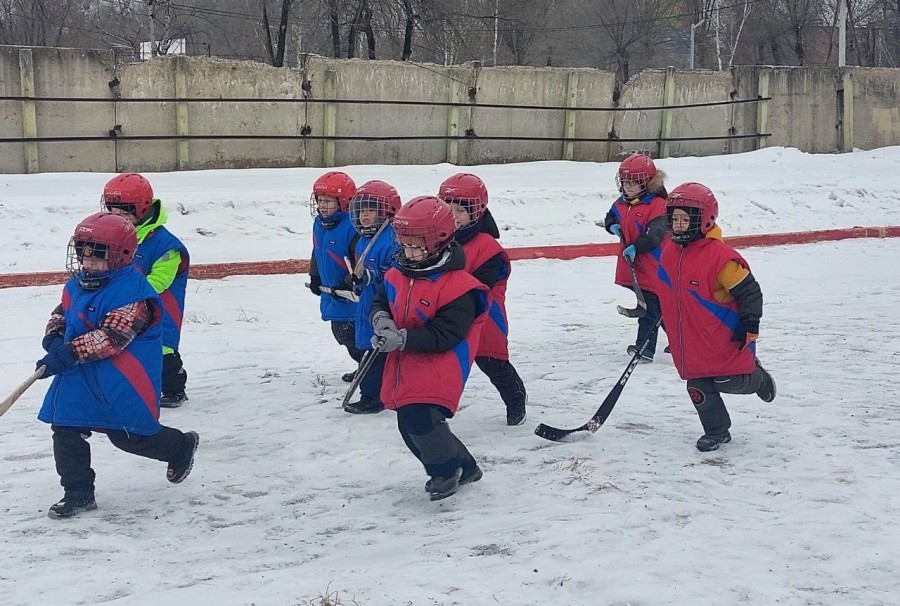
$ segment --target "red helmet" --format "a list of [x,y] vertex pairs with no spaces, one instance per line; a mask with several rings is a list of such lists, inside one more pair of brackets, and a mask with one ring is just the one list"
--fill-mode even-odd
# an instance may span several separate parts
[[[67,268],[70,274],[77,279],[83,288],[96,289],[106,284],[109,278],[109,272],[131,264],[138,244],[136,230],[130,221],[115,213],[103,211],[87,217],[78,224],[68,245]],[[89,272],[83,268],[83,262],[86,257],[100,257],[106,260],[109,271]]]
[[426,254],[425,260],[417,261],[407,259],[402,248],[398,252],[398,263],[403,267],[419,269],[431,266],[443,251],[447,249],[454,238],[456,223],[452,210],[448,204],[439,198],[432,196],[418,196],[402,206],[394,218],[393,224],[397,239],[403,245],[403,238],[424,238],[422,247]]
[[624,193],[623,184],[626,181],[639,183],[642,192],[646,191],[648,184],[658,172],[653,160],[647,155],[639,153],[634,153],[624,160],[619,166],[616,179],[618,188],[620,192]]
[[468,211],[470,218],[470,224],[479,220],[483,214],[488,204],[488,191],[482,180],[477,175],[466,173],[458,173],[445,180],[440,186],[437,196],[449,204],[458,204]]
[[356,186],[353,180],[347,174],[337,171],[331,171],[319,177],[314,183],[310,200],[311,215],[315,217],[319,216],[318,203],[318,196],[330,196],[338,199],[340,209],[343,213],[348,211],[349,201],[356,191]]
[[121,209],[135,216],[141,222],[152,210],[154,197],[152,188],[148,180],[140,174],[132,173],[124,173],[113,178],[105,185],[101,201],[101,210]]
[[696,182],[687,182],[676,187],[669,195],[666,204],[670,227],[671,227],[673,210],[680,209],[686,211],[692,219],[688,231],[671,234],[673,241],[684,244],[703,237],[715,226],[718,213],[718,203],[713,193],[708,187]]
[[[350,216],[354,227],[359,234],[365,236],[372,236],[385,221],[395,216],[401,205],[401,199],[396,189],[388,183],[377,180],[371,180],[361,185],[350,200]],[[376,222],[369,226],[363,226],[360,221],[360,210],[373,209],[377,211]]]

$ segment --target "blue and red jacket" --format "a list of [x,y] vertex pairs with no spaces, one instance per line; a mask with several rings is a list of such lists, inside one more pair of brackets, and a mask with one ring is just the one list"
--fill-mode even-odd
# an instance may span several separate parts
[[511,265],[509,255],[498,241],[487,233],[482,232],[462,244],[466,261],[465,270],[473,275],[486,262],[499,254],[502,260],[502,265],[499,276],[489,292],[487,317],[481,331],[477,355],[505,360],[509,360],[508,339],[508,322],[505,301],[508,279],[511,272]]
[[[328,228],[323,225],[320,217],[315,218],[313,226],[313,254],[317,272],[324,287],[347,289],[345,282],[349,273],[344,258],[350,253],[351,242],[356,234],[348,213],[342,211],[338,222],[333,228]],[[329,321],[349,322],[355,319],[357,304],[351,301],[323,293],[320,297],[320,311],[322,320]]]
[[[177,250],[182,258],[175,277],[170,286],[159,294],[161,298],[164,311],[162,322],[162,346],[178,350],[184,313],[186,289],[190,263],[189,253],[183,243],[164,226],[160,224],[151,229],[140,242],[134,257],[134,264],[144,276],[148,275],[156,262],[171,250]],[[161,212],[162,221],[165,221],[165,214]],[[138,226],[141,233],[145,226]]]
[[55,376],[45,397],[38,417],[41,421],[61,426],[119,430],[138,435],[155,435],[162,427],[158,421],[162,368],[161,320],[163,315],[161,299],[136,267],[130,266],[112,272],[110,281],[100,290],[83,290],[74,277],[65,284],[62,300],[66,328],[64,338],[68,342],[97,328],[108,313],[125,305],[144,300],[153,307],[152,322],[121,353],[101,360],[79,364]]
[[475,291],[477,302],[477,314],[465,337],[450,349],[440,352],[395,351],[387,354],[380,396],[386,408],[397,409],[405,405],[427,403],[440,405],[455,414],[476,354],[487,305],[487,288],[464,270],[446,271],[415,279],[405,276],[395,267],[385,274],[384,288],[391,315],[399,329],[412,329],[425,327],[442,308],[471,291]]
[[749,374],[755,369],[755,344],[741,351],[740,344],[732,340],[735,331],[740,325],[740,308],[732,297],[726,296],[727,301],[723,302],[713,294],[722,291],[718,276],[727,263],[733,261],[749,270],[749,266],[745,259],[731,247],[716,237],[709,235],[684,247],[667,239],[663,245],[659,268],[659,296],[663,321],[669,341],[673,361],[682,379],[705,378]]
[[[653,193],[646,193],[635,205],[627,201],[621,195],[612,206],[610,212],[616,219],[622,230],[622,235],[626,246],[634,242],[644,234],[651,220],[666,216],[666,203],[665,199]],[[656,293],[658,288],[657,281],[658,265],[662,246],[656,246],[650,250],[637,254],[633,263],[637,279],[641,289]],[[615,284],[631,288],[632,278],[626,259],[618,254],[615,277]]]

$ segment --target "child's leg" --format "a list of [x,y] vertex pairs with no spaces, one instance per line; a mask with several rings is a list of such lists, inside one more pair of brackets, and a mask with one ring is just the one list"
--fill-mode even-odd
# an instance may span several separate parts
[[509,425],[518,425],[524,422],[527,397],[525,386],[513,365],[507,360],[483,356],[475,357],[475,361],[480,370],[487,376],[498,391],[507,408],[507,421]]
[[[657,295],[649,291],[641,289],[647,304],[646,314],[638,319],[638,328],[635,347],[639,348],[641,344],[653,330],[661,312],[659,299]],[[643,354],[644,357],[652,359],[654,357],[656,349],[658,332],[654,332]]]
[[187,374],[183,367],[182,359],[177,349],[170,352],[164,352],[163,359],[162,384],[162,395],[171,397],[184,394],[187,378]]
[[107,435],[114,446],[126,452],[147,458],[168,462],[167,477],[171,483],[179,483],[187,476],[193,465],[193,457],[199,442],[199,436],[194,432],[185,432],[163,425],[159,432],[151,436],[142,436],[118,430],[108,430]]
[[716,379],[708,378],[700,378],[687,380],[687,389],[698,414],[706,436],[724,436],[731,426],[731,419],[717,388]]
[[91,434],[90,430],[79,428],[52,425],[54,458],[61,485],[67,493],[73,492],[93,495],[94,491],[95,472],[91,467],[91,450],[87,439]]
[[447,422],[449,411],[441,406],[426,404],[414,404],[401,407],[397,410],[398,428],[409,449],[422,463],[428,475],[432,477],[450,476],[459,469],[466,470],[474,469],[477,465],[473,457],[459,439],[452,433]]
[[755,393],[762,399],[767,402],[771,402],[775,396],[775,386],[774,381],[767,371],[757,362],[756,367],[752,373],[745,375],[737,375],[729,377],[721,377],[713,379],[716,390],[722,393],[737,394],[748,394]]
[[363,352],[355,347],[355,325],[353,321],[332,321],[331,324],[332,333],[338,344],[345,346],[351,358],[358,363],[362,359]]

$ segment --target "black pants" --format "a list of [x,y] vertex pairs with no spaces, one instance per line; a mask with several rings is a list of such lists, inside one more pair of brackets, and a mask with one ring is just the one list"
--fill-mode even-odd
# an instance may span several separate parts
[[183,367],[181,356],[177,350],[172,353],[163,355],[162,386],[162,395],[175,395],[183,393],[185,389],[187,377],[187,373]]
[[380,394],[387,353],[379,353],[372,365],[360,383],[360,394],[363,399],[374,400],[380,400]]
[[465,446],[450,430],[448,420],[452,415],[449,410],[442,406],[431,404],[410,404],[397,409],[398,428],[403,439],[409,449],[423,465],[427,474],[432,477],[451,475],[458,468],[462,468],[464,474],[476,466],[476,462]]
[[[54,458],[61,485],[66,491],[93,492],[94,488],[95,473],[91,466],[91,449],[87,440],[92,434],[91,429],[52,425]],[[164,426],[162,430],[153,436],[141,436],[118,430],[106,430],[106,434],[114,446],[126,452],[140,456],[170,463],[179,460],[186,446],[184,433],[176,429]]]
[[358,363],[362,359],[363,352],[355,347],[355,323],[352,321],[331,321],[331,329],[334,337],[338,343],[346,348],[351,358]]
[[507,360],[483,356],[477,356],[475,360],[476,365],[489,379],[498,391],[507,407],[515,405],[524,405],[526,398],[526,390],[524,384],[513,365]]
[[[638,328],[635,347],[639,348],[641,344],[654,329],[661,313],[660,302],[657,295],[649,291],[641,289],[647,305],[646,313],[638,319]],[[643,354],[644,356],[653,359],[656,350],[658,331],[653,333]]]
[[764,372],[758,365],[751,374],[720,377],[691,379],[687,381],[687,390],[696,409],[706,435],[724,432],[731,427],[731,420],[720,393],[739,394],[748,394],[755,393],[760,387],[765,378]]

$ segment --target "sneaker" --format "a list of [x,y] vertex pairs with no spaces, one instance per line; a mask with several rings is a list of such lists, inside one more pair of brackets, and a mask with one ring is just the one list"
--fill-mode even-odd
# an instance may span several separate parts
[[166,474],[167,480],[174,484],[181,483],[191,472],[194,462],[194,456],[199,444],[199,435],[193,431],[189,431],[184,434],[186,441],[187,441],[183,452],[178,461],[169,463]]
[[[479,481],[483,476],[483,472],[477,464],[476,464],[474,468],[467,471],[463,471],[459,479],[459,486],[461,486]],[[430,493],[433,480],[429,479],[425,485],[425,490]]]
[[[647,356],[646,354],[642,354],[639,360],[640,363],[650,363],[654,360],[652,356]],[[637,351],[637,346],[633,345],[629,345],[627,348],[627,353],[633,357]]]
[[171,394],[163,394],[160,400],[160,406],[167,408],[179,408],[188,398],[184,391]]
[[712,434],[706,434],[700,437],[696,444],[697,449],[702,452],[708,452],[717,450],[721,445],[731,442],[731,434],[727,430],[723,432]]
[[89,511],[97,508],[93,491],[66,491],[63,498],[49,508],[48,517],[55,519],[63,519],[72,517],[83,511]]
[[428,489],[430,500],[435,501],[450,497],[458,491],[460,485],[460,481],[462,470],[458,467],[453,473],[447,476],[440,476],[432,478]]
[[776,396],[776,385],[773,378],[757,360],[757,365],[764,374],[764,379],[760,387],[756,393],[760,399],[767,403],[772,402]]
[[353,414],[373,414],[378,413],[384,410],[384,405],[380,400],[373,398],[361,398],[359,402],[349,403],[343,407],[345,412]]
[[351,383],[354,381],[356,374],[357,371],[353,370],[355,371],[344,373],[341,377],[342,382]]
[[526,409],[527,397],[526,400],[519,403],[515,403],[511,405],[507,405],[506,417],[508,426],[517,426],[523,424],[526,418]]

